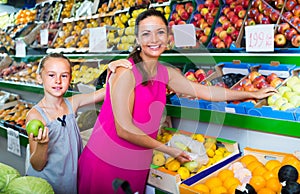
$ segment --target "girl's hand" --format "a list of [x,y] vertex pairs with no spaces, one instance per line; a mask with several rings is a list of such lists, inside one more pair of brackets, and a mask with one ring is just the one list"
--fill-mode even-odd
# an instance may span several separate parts
[[275,88],[271,87],[266,87],[268,88],[263,88],[255,92],[254,97],[257,99],[262,99],[272,95],[278,92]]
[[171,154],[168,154],[175,158],[182,164],[183,164],[192,160],[189,155],[182,150],[172,147],[170,147],[171,149]]
[[130,63],[127,59],[119,59],[121,60],[116,60],[109,63],[108,65],[108,69],[112,72],[114,73],[117,68],[119,67],[123,67],[131,69],[132,67],[131,61]]
[[37,142],[39,144],[45,144],[49,142],[49,131],[47,127],[45,127],[43,131],[40,127],[38,134],[37,138],[36,136],[35,138],[31,132],[29,136],[29,140],[31,140]]

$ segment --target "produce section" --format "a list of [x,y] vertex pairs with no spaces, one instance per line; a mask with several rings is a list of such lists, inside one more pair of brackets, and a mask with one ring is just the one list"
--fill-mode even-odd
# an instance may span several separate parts
[[[47,52],[64,52],[75,63],[72,72],[72,85],[65,96],[69,96],[78,93],[80,85],[101,88],[105,83],[107,65],[109,61],[126,57],[135,44],[134,35],[134,27],[135,19],[139,13],[146,9],[145,5],[161,11],[169,22],[169,26],[184,24],[194,24],[197,43],[195,47],[175,48],[174,43],[174,38],[171,33],[168,49],[161,57],[161,61],[174,65],[189,79],[200,84],[218,86],[238,90],[253,91],[266,86],[272,86],[278,89],[279,93],[266,99],[256,100],[250,99],[243,101],[213,103],[199,99],[194,99],[168,90],[166,94],[168,99],[167,114],[173,118],[181,119],[183,123],[195,122],[206,123],[236,130],[243,135],[224,141],[221,137],[210,137],[201,132],[183,127],[181,132],[193,140],[203,144],[209,161],[203,165],[192,163],[185,165],[178,165],[178,161],[158,152],[153,153],[152,169],[153,177],[149,178],[149,184],[162,191],[174,193],[178,192],[201,193],[210,192],[232,191],[237,188],[237,183],[248,180],[255,190],[259,190],[257,181],[267,182],[271,173],[266,173],[263,180],[259,178],[251,181],[247,179],[248,167],[245,163],[240,178],[233,178],[226,182],[227,176],[238,173],[231,171],[238,162],[244,159],[241,155],[246,155],[248,150],[238,149],[233,152],[226,149],[228,144],[232,145],[245,144],[256,141],[256,139],[250,139],[244,131],[266,137],[266,141],[274,143],[272,135],[286,139],[281,147],[289,152],[296,151],[289,148],[288,141],[299,143],[299,108],[300,104],[299,91],[299,69],[300,59],[298,53],[297,37],[299,33],[297,14],[298,1],[286,0],[281,5],[279,0],[252,0],[234,1],[228,0],[220,1],[212,0],[200,1],[135,1],[112,1],[99,3],[96,13],[82,17],[75,16],[83,1],[56,1],[39,4],[34,8],[36,22],[43,21],[42,29],[48,29],[49,39],[47,44],[41,45],[40,32],[34,34],[29,32],[36,27],[37,23],[27,24],[27,29],[18,25],[13,25],[4,30],[1,36],[3,45],[10,51],[14,50],[15,38],[20,38],[20,34],[35,37],[33,42],[26,46],[40,51],[38,55],[31,54],[29,49],[26,57],[11,56],[13,63],[6,67],[1,68],[0,77],[0,89],[16,92],[21,96],[12,107],[1,110],[0,138],[7,138],[8,128],[20,132],[20,142],[22,147],[26,146],[28,142],[24,124],[24,115],[39,97],[43,90],[36,80],[36,68],[40,58]],[[274,30],[274,53],[245,53],[245,26],[271,23],[276,24]],[[101,53],[89,53],[89,41],[90,37],[89,28],[106,27],[107,52]],[[163,143],[170,143],[173,136],[179,134],[172,132],[163,132],[156,138]],[[272,178],[273,187],[266,183],[262,187],[266,193],[270,188],[274,190],[279,180]],[[184,151],[190,152],[190,145],[175,144]],[[265,169],[259,172],[270,172],[265,170],[270,168],[261,158],[257,158]],[[156,174],[174,182],[159,182],[156,178]],[[37,94],[34,98],[28,101],[30,94]],[[184,132],[185,130],[193,130],[193,135]],[[282,166],[288,162],[273,162]],[[6,32],[15,32],[13,38]],[[251,173],[257,174],[258,170],[251,169]],[[220,177],[221,181],[217,180],[212,177]],[[166,184],[173,188],[165,188]],[[214,182],[212,187],[209,182]],[[177,105],[173,100],[177,100]]]

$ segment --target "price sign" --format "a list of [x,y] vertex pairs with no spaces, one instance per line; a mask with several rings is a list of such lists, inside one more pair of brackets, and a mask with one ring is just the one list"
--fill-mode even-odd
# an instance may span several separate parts
[[16,42],[16,57],[26,57],[26,45],[23,40],[24,39],[17,39]]
[[107,50],[107,43],[106,36],[107,38],[106,27],[104,26],[102,27],[94,28],[90,28],[89,30],[90,34],[89,41],[89,51],[92,52],[106,52]]
[[40,44],[43,45],[47,45],[48,43],[49,33],[48,29],[44,29],[40,30]]
[[274,51],[274,24],[265,24],[261,25],[245,26],[246,46],[246,51],[249,52],[265,52]]
[[21,150],[20,145],[19,132],[9,128],[7,130],[7,149],[8,151],[13,153],[19,156],[21,156]]
[[193,24],[185,24],[181,25],[174,25],[172,26],[174,34],[174,38],[175,46],[178,47],[192,46],[196,46],[196,42],[195,27]]

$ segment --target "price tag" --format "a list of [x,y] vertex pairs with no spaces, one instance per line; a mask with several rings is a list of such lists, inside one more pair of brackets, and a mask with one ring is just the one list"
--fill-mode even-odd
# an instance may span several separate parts
[[13,153],[19,156],[21,156],[21,150],[20,143],[19,132],[9,128],[7,130],[7,149],[8,151]]
[[16,57],[26,57],[26,45],[23,40],[24,39],[17,39],[16,42]]
[[265,24],[261,25],[245,26],[246,46],[246,52],[265,52],[274,51],[274,24]]
[[106,27],[104,26],[102,27],[92,28],[88,29],[90,30],[89,45],[89,51],[92,52],[106,52],[107,50],[107,43],[106,36],[107,38]]
[[196,42],[195,27],[193,24],[185,24],[181,25],[173,25],[172,27],[174,34],[174,38],[176,48],[177,47],[194,46],[196,46]]
[[40,44],[43,45],[47,45],[48,43],[49,32],[48,29],[44,29],[40,30]]
[[236,113],[235,108],[227,107],[225,107],[225,112],[234,113]]

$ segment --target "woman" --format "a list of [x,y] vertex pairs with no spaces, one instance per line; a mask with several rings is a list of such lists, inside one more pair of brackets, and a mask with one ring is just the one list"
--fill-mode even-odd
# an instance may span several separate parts
[[[264,98],[276,92],[274,88],[268,88],[255,92],[249,92],[233,91],[218,87],[210,86],[210,87],[190,82],[176,70],[170,67],[166,67],[159,63],[158,59],[167,47],[168,39],[168,24],[165,18],[160,12],[153,9],[150,9],[137,16],[135,29],[136,41],[138,45],[130,55],[129,60],[133,65],[132,70],[121,68],[117,69],[115,74],[110,75],[107,84],[106,96],[99,116],[94,127],[92,135],[79,160],[79,170],[78,179],[79,193],[114,193],[112,183],[117,177],[128,181],[134,193],[135,192],[144,193],[147,177],[149,170],[153,148],[168,154],[183,163],[190,161],[190,157],[186,153],[181,150],[167,146],[155,140],[159,127],[160,121],[166,102],[166,87],[171,87],[174,91],[208,100],[217,101],[244,99],[251,97],[256,98]],[[114,63],[120,63],[119,60]]]

